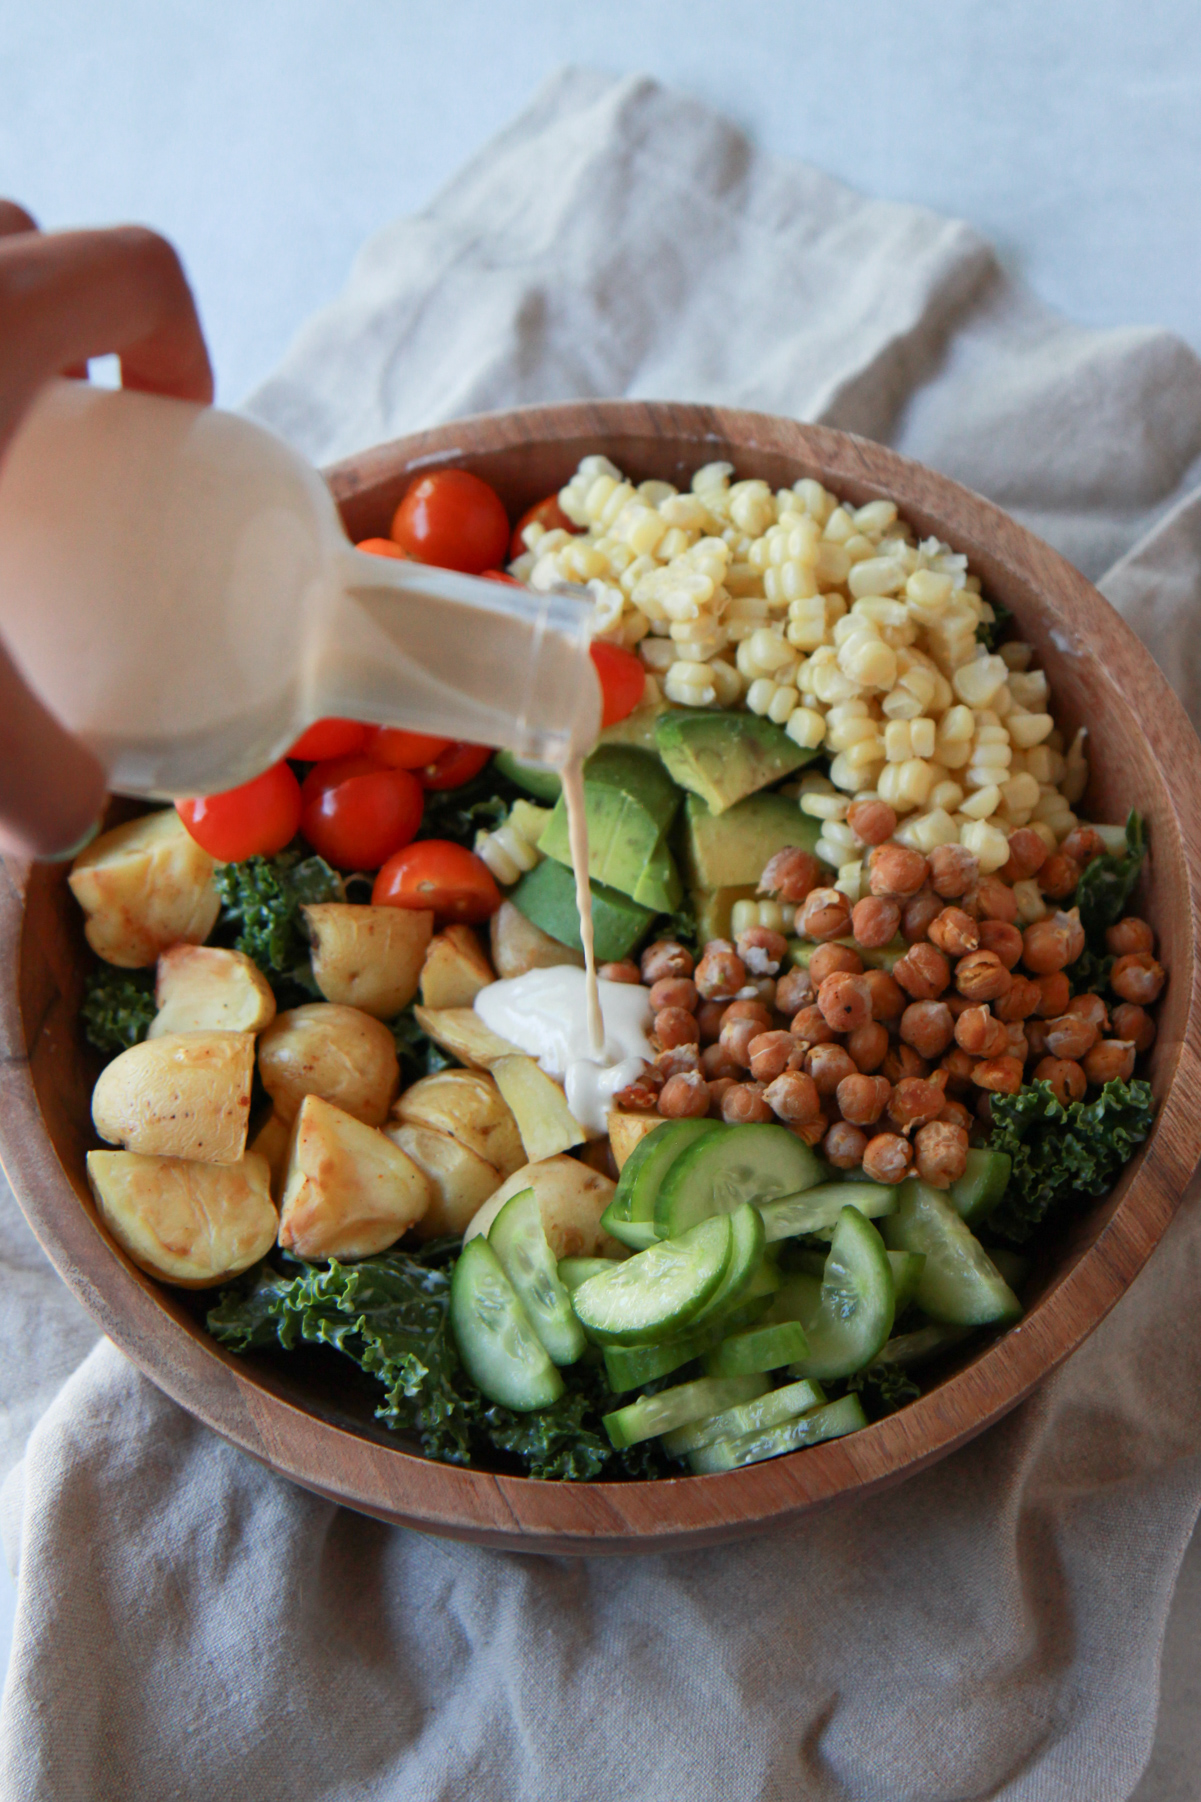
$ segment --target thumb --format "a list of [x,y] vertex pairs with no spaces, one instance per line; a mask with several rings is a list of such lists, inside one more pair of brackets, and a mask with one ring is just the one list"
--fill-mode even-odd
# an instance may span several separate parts
[[4,650],[0,646],[0,850],[13,855],[38,858],[60,855],[79,843],[99,819],[105,796],[105,773],[97,757],[63,727],[29,688]]

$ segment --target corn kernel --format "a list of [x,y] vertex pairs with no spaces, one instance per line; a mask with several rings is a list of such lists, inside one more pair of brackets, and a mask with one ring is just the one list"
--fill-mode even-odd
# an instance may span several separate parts
[[919,569],[907,578],[904,595],[912,610],[924,621],[928,621],[940,615],[950,603],[953,591],[951,580],[947,575],[928,569]]
[[815,791],[802,794],[800,802],[801,811],[813,817],[827,821],[845,819],[850,805],[844,795],[836,794],[831,787],[830,792],[821,792]]
[[1040,788],[1036,780],[1026,772],[1012,776],[1000,785],[1004,803],[1011,816],[1032,810],[1039,800]]
[[1013,883],[1013,894],[1018,907],[1017,924],[1023,928],[1046,916],[1048,911],[1036,881],[1032,878]]
[[845,895],[853,904],[863,897],[864,889],[864,867],[861,858],[839,865],[837,878],[833,886]]
[[959,838],[959,830],[946,808],[932,807],[928,812],[915,816],[910,823],[911,843],[926,855],[939,845],[957,843]]
[[844,640],[838,655],[838,667],[847,678],[863,686],[887,690],[895,683],[897,671],[896,653],[874,633],[865,630],[854,632]]
[[[716,693],[717,704],[723,708],[732,708],[741,697],[743,690],[742,679],[734,667],[721,657],[709,657],[708,664],[710,674]],[[789,690],[785,691],[795,697],[795,691]],[[769,716],[773,716],[769,708]]]
[[841,587],[847,580],[851,566],[851,559],[841,544],[824,542],[819,546],[814,563],[815,576],[823,591]]
[[949,780],[936,782],[931,791],[929,802],[931,809],[944,811],[949,815],[957,811],[961,806],[964,799],[965,791],[959,784]]
[[971,821],[960,829],[960,843],[975,854],[982,874],[991,874],[999,869],[1008,861],[1009,853],[1008,840],[1006,834],[983,820]]
[[1042,743],[1053,728],[1053,721],[1050,713],[1011,712],[1006,722],[1012,742],[1024,751]]
[[1033,647],[1021,641],[1013,640],[1001,645],[998,653],[1011,671],[1021,673],[1028,672],[1033,655]]
[[1000,657],[986,654],[956,668],[952,677],[952,688],[961,701],[973,707],[987,707],[1006,680],[1009,673]]
[[673,663],[668,670],[663,687],[666,698],[679,705],[698,707],[711,705],[716,700],[716,688],[707,664],[679,661]]
[[937,736],[940,748],[947,745],[968,742],[973,738],[976,728],[975,718],[970,707],[963,705],[954,705],[946,711],[939,723]]
[[855,563],[849,573],[848,584],[853,597],[884,596],[895,594],[904,586],[906,578],[903,566],[893,558],[868,556]]
[[780,683],[777,687],[767,709],[767,717],[775,724],[786,725],[793,712],[798,710],[799,700],[797,690],[792,685]]
[[976,820],[985,820],[995,814],[1001,803],[1001,788],[994,783],[981,787],[973,794],[963,801],[959,811]]
[[826,735],[826,723],[822,714],[816,709],[797,705],[789,716],[785,726],[787,735],[804,748],[816,749],[821,745]]

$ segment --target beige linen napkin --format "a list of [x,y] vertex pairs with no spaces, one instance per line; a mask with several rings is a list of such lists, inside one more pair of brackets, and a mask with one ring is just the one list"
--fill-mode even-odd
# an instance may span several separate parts
[[[538,1559],[480,1551],[381,1526],[300,1492],[201,1429],[101,1343],[46,1408],[3,1492],[6,1546],[20,1574],[16,1643],[0,1724],[0,1790],[6,1797],[381,1798],[636,1802],[953,1802],[1117,1802],[1133,1789],[1152,1742],[1163,1620],[1201,1495],[1201,1343],[1192,1328],[1201,1286],[1201,1218],[1188,1206],[1126,1299],[1071,1362],[999,1428],[899,1489],[745,1545],[643,1560]],[[419,215],[368,244],[341,299],[314,322],[249,407],[319,461],[455,414],[519,402],[618,393],[755,405],[884,437],[1009,505],[1095,577],[1120,558],[1105,584],[1199,711],[1190,629],[1201,594],[1201,500],[1176,506],[1201,450],[1201,365],[1162,331],[1087,332],[1060,321],[1015,288],[971,230],[916,209],[866,201],[816,171],[764,157],[720,117],[647,81],[567,72]],[[87,1334],[53,1278],[24,1256],[24,1311],[1,1282],[0,1382],[23,1427]],[[3,1243],[28,1246],[8,1204]]]

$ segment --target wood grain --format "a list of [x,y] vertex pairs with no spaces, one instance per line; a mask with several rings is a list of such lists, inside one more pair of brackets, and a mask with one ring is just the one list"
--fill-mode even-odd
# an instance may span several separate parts
[[435,1464],[401,1448],[333,1393],[277,1363],[234,1358],[209,1339],[186,1299],[136,1271],[100,1226],[83,1176],[94,1065],[75,1020],[87,952],[61,868],[6,865],[0,888],[0,1157],[27,1217],[56,1268],[109,1336],[167,1393],[229,1440],[305,1486],[380,1518],[512,1550],[595,1553],[658,1550],[720,1542],[896,1482],[955,1449],[1012,1408],[1089,1334],[1132,1281],[1196,1180],[1201,1151],[1201,1016],[1196,949],[1201,858],[1201,749],[1174,695],[1146,652],[1098,593],[1059,556],[982,498],[872,442],[754,413],[669,404],[596,401],[472,418],[380,447],[329,470],[328,479],[352,539],[383,533],[413,471],[446,465],[469,467],[493,483],[513,514],[563,484],[583,455],[603,451],[635,479],[656,476],[686,483],[695,467],[720,457],[777,488],[810,474],[855,503],[890,497],[921,534],[935,533],[968,554],[988,593],[1011,607],[1049,672],[1059,720],[1092,730],[1094,773],[1084,813],[1113,821],[1136,804],[1149,818],[1152,852],[1142,908],[1156,928],[1169,977],[1149,1072],[1160,1108],[1154,1134],[1111,1195],[1081,1215],[1040,1258],[1024,1320],[965,1359],[916,1404],[854,1436],[732,1474],[649,1483],[553,1484]]

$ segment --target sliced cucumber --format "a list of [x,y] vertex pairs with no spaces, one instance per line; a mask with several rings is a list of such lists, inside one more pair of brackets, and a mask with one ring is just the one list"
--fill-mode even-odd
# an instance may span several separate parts
[[636,1252],[644,1250],[657,1241],[658,1235],[652,1222],[632,1221],[613,1217],[612,1202],[601,1218],[601,1225],[607,1232],[630,1250]]
[[572,1308],[569,1291],[559,1279],[556,1261],[547,1242],[535,1193],[532,1188],[518,1192],[506,1202],[489,1228],[488,1238],[536,1334],[554,1363],[561,1366],[575,1363],[587,1347],[584,1332]]
[[634,1250],[643,1250],[660,1236],[654,1225],[655,1201],[663,1178],[675,1157],[699,1138],[724,1128],[720,1121],[690,1119],[664,1122],[642,1138],[623,1166],[613,1198],[602,1217],[602,1227]]
[[926,1362],[962,1341],[971,1332],[969,1328],[931,1324],[888,1339],[875,1360],[876,1365],[887,1363],[904,1368],[914,1367]]
[[899,1185],[897,1211],[884,1221],[884,1232],[890,1249],[925,1252],[927,1261],[917,1289],[917,1303],[933,1320],[952,1325],[981,1325],[1016,1319],[1022,1314],[1022,1305],[956,1210],[939,1191],[913,1178]]
[[972,1227],[984,1221],[1001,1200],[1008,1185],[1012,1161],[1006,1153],[974,1148],[968,1151],[964,1175],[951,1184],[947,1192],[947,1198],[964,1221]]
[[699,1357],[708,1346],[708,1338],[702,1335],[687,1336],[658,1344],[604,1345],[603,1352],[607,1380],[614,1394],[620,1395],[639,1388],[666,1375]]
[[894,1316],[898,1318],[914,1299],[926,1261],[923,1253],[890,1251],[887,1254],[893,1277],[895,1304]]
[[843,1436],[865,1427],[869,1423],[856,1396],[845,1396],[784,1425],[762,1432],[749,1432],[733,1439],[719,1439],[689,1455],[689,1464],[695,1475],[728,1471],[769,1459],[836,1437]]
[[829,1234],[834,1230],[842,1206],[853,1205],[867,1218],[877,1218],[894,1211],[896,1206],[896,1186],[876,1184],[860,1180],[856,1182],[834,1181],[822,1182],[800,1194],[762,1205],[760,1209],[768,1243],[803,1234]]
[[719,1130],[703,1136],[675,1156],[659,1183],[654,1209],[655,1225],[662,1237],[674,1237],[711,1215],[732,1213],[747,1202],[759,1206],[813,1187],[823,1175],[823,1166],[811,1149],[785,1127],[776,1124],[726,1125],[715,1123]]
[[729,1262],[732,1238],[729,1215],[717,1215],[676,1238],[662,1240],[582,1284],[570,1299],[583,1326],[601,1342],[634,1343],[676,1336],[695,1317],[717,1289]]
[[759,1213],[749,1202],[731,1214],[731,1256],[726,1272],[717,1290],[694,1320],[696,1326],[707,1323],[718,1315],[733,1310],[747,1293],[763,1259],[765,1241],[763,1223]]
[[663,1436],[664,1449],[673,1457],[681,1458],[719,1439],[729,1439],[779,1426],[824,1403],[825,1396],[819,1384],[808,1381],[799,1381],[768,1392],[757,1398],[681,1427]]
[[614,1446],[622,1449],[764,1394],[768,1386],[765,1378],[757,1374],[727,1379],[707,1377],[647,1396],[604,1416],[603,1423]]
[[559,772],[551,767],[518,757],[509,751],[497,751],[493,760],[494,768],[517,785],[540,800],[554,802],[560,797],[562,786]]
[[591,1276],[602,1274],[613,1266],[615,1260],[589,1257],[567,1257],[558,1261],[557,1271],[559,1279],[570,1294]]
[[[813,1278],[795,1277],[802,1308],[800,1319],[809,1341],[809,1352],[789,1368],[792,1375],[824,1379],[851,1375],[872,1361],[885,1343],[892,1328],[895,1306],[893,1279],[885,1247],[876,1228],[855,1208],[847,1205],[839,1215],[820,1287]],[[803,1283],[819,1288],[815,1306],[805,1298],[813,1292],[800,1287]]]
[[706,1373],[723,1378],[772,1371],[798,1362],[808,1356],[809,1346],[804,1329],[798,1320],[758,1327],[726,1338],[718,1348],[705,1358]]
[[450,1320],[454,1338],[467,1373],[487,1398],[515,1411],[528,1411],[548,1406],[564,1394],[563,1380],[534,1331],[516,1293],[490,1243],[481,1235],[467,1242],[455,1266],[451,1285]]

